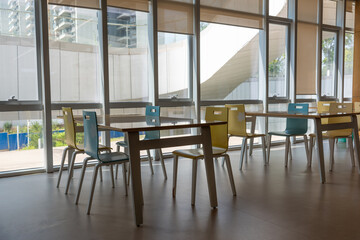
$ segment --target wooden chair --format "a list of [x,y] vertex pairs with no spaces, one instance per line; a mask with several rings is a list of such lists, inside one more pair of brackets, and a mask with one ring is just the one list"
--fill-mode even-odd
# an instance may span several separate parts
[[[211,126],[211,130],[212,148],[214,158],[220,157],[224,157],[226,164],[229,178],[233,194],[235,197],[236,191],[232,171],[230,159],[228,154],[226,154],[228,147],[228,129],[227,124]],[[192,159],[192,185],[191,204],[194,205],[195,203],[196,182],[197,172],[197,161],[204,158],[203,148],[198,148],[194,149],[179,150],[173,151],[174,158],[173,173],[173,198],[176,194],[177,175],[178,161],[179,157],[189,158]],[[206,107],[205,121],[228,121],[228,113],[227,108],[223,107]]]
[[[335,139],[340,138],[347,138],[350,150],[351,162],[352,166],[355,166],[354,154],[352,136],[352,129],[348,128],[350,129],[334,130],[328,131],[323,133],[323,138],[329,139],[330,155],[330,171],[334,170],[333,169],[334,161],[334,155]],[[352,103],[329,103],[329,114],[352,113]],[[342,123],[351,122],[351,117],[333,117],[331,118],[325,118],[323,124]],[[310,147],[312,148],[313,146],[314,139],[316,138],[316,134],[310,134]],[[310,154],[309,152],[310,158],[310,163],[312,159],[312,150],[311,148]]]
[[[62,173],[64,168],[64,164],[67,152],[70,150],[75,150],[73,154],[72,155],[69,165],[69,173],[65,192],[67,195],[70,184],[73,172],[74,165],[76,156],[79,154],[85,154],[84,147],[85,146],[77,144],[76,140],[76,136],[75,125],[73,115],[72,108],[68,108],[64,107],[62,109],[64,119],[65,137],[65,143],[68,145],[63,151],[57,183],[57,187],[58,189],[61,179]],[[111,151],[111,148],[101,145],[99,145],[99,150],[102,151]],[[102,172],[100,172],[100,177],[102,180]]]
[[[309,161],[308,146],[307,137],[306,133],[308,128],[308,119],[292,118],[286,118],[286,128],[284,131],[274,132],[268,132],[268,141],[267,158],[268,158],[267,162],[269,163],[270,156],[271,140],[271,136],[273,135],[286,137],[285,146],[285,168],[288,164],[288,159],[289,153],[291,148],[290,137],[295,136],[304,136],[305,150],[308,164],[309,166]],[[288,114],[302,114],[304,115],[308,114],[308,108],[309,108],[308,104],[300,104],[290,103],[288,106]]]
[[[127,196],[126,172],[125,163],[129,161],[129,158],[127,154],[121,152],[99,153],[99,142],[97,122],[96,112],[91,112],[83,111],[84,127],[84,149],[85,153],[89,155],[84,161],[83,163],[81,175],[77,194],[75,204],[78,204],[85,172],[87,166],[87,162],[92,159],[97,159],[99,162],[95,166],[92,180],[91,189],[87,211],[87,214],[90,214],[93,196],[97,178],[98,171],[101,166],[105,166],[109,165],[111,168],[111,174],[113,174],[113,165],[119,163],[123,164],[123,176],[125,188],[125,192]],[[114,188],[114,182],[113,185]]]
[[259,137],[260,137],[262,141],[263,159],[265,165],[266,163],[266,151],[265,144],[266,146],[265,138],[265,134],[257,134],[247,133],[246,128],[245,107],[242,103],[238,105],[226,105],[224,106],[228,108],[228,130],[229,138],[233,136],[240,137],[244,138],[243,139],[240,157],[240,160],[239,169],[242,170],[244,155],[247,154],[247,140],[249,139],[253,139]]
[[[160,117],[160,107],[158,106],[146,106],[146,117]],[[160,131],[147,131],[146,130],[144,140],[160,139]],[[161,149],[157,149],[155,150],[158,154],[159,155],[163,173],[165,179],[166,181],[167,177],[166,169],[163,157],[162,151]],[[128,144],[125,139],[124,141],[120,141],[116,143],[118,152],[120,151],[120,147],[124,147],[124,152],[127,152],[128,146]],[[147,151],[148,159],[150,167],[151,174],[154,174],[151,156],[149,148]],[[115,175],[117,179],[118,169],[118,165],[116,168],[116,173]]]

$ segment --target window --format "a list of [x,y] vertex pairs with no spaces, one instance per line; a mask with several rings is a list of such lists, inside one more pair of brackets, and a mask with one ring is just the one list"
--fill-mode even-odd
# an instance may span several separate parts
[[110,101],[114,102],[125,101],[149,101],[149,58],[148,27],[148,13],[139,11],[128,10],[111,7],[107,8],[108,16],[107,22],[108,26],[108,41],[109,63],[109,74],[110,96]]
[[322,67],[321,90],[321,96],[334,97],[336,93],[336,75],[337,77],[336,70],[337,48],[336,43],[337,33],[333,32],[323,31],[322,44]]
[[259,34],[260,30],[256,29],[216,24],[212,24],[202,23],[200,50],[201,68],[201,96],[202,100],[255,100],[259,99]]
[[159,77],[159,94],[160,98],[169,98],[173,99],[180,98],[189,98],[189,86],[191,75],[192,77],[190,54],[190,43],[192,40],[192,36],[190,35],[171,33],[166,33],[158,32],[158,55]]
[[344,78],[344,97],[347,98],[352,98],[352,94],[353,76],[353,64],[354,44],[354,34],[352,33],[346,33],[345,36],[345,57],[344,66],[345,71]]
[[101,83],[102,66],[100,56],[99,34],[98,27],[98,10],[56,5],[49,5],[49,32],[51,84],[51,92],[52,102],[100,102],[102,86]]
[[288,25],[282,25],[270,24],[269,29],[269,82],[269,97],[287,97],[287,92],[288,86],[287,79],[287,65],[288,67],[287,60],[287,37]]
[[269,15],[272,16],[282,17],[287,18],[288,16],[288,0],[269,0]]
[[324,0],[323,3],[323,24],[331,25],[335,26],[336,25],[337,11],[337,1],[329,0]]
[[7,101],[12,98],[21,101],[38,101],[39,99],[37,67],[35,29],[34,8],[34,1],[30,0],[0,0],[0,82],[1,86],[0,91],[0,101]]

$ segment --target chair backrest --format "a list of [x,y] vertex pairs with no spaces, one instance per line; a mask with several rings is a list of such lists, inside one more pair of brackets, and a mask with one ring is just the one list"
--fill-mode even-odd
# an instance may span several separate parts
[[236,136],[242,136],[247,137],[246,126],[245,108],[244,104],[236,104],[232,105],[230,104],[226,104],[225,106],[228,110],[228,134]]
[[76,143],[76,134],[74,120],[73,115],[72,108],[64,107],[62,109],[64,121],[65,133],[65,143],[69,146],[73,148],[78,149]]
[[[317,111],[319,114],[328,113],[329,113],[330,105],[330,103],[337,103],[334,101],[319,101],[317,104]],[[328,119],[326,118],[322,118],[321,120],[321,124],[326,124],[328,123]]]
[[[352,107],[352,103],[332,103],[330,104],[329,113],[332,114],[349,113],[353,113]],[[339,130],[332,130],[326,133],[330,136],[347,136],[351,135],[352,131],[352,129],[343,129]],[[341,123],[351,122],[351,117],[347,116],[345,117],[336,117],[328,118],[328,124]]]
[[[308,119],[292,118],[287,118],[286,123],[286,128],[285,132],[291,134],[304,134],[307,132],[308,128]],[[288,113],[291,114],[307,115],[309,111],[309,105],[307,104],[290,103],[288,106]]]
[[84,147],[85,153],[92,157],[92,158],[99,159],[98,154],[98,143],[99,145],[98,132],[97,121],[96,112],[93,112],[83,111],[84,131]]
[[[228,147],[228,128],[227,124],[223,124],[221,125],[217,125],[211,126],[211,132],[212,146],[227,149]],[[206,107],[205,120],[208,121],[228,121],[228,111],[226,107]]]
[[[354,102],[353,105],[354,103],[353,110],[356,112],[360,112],[360,102]],[[360,115],[357,115],[357,121],[359,125],[360,122]]]
[[[160,112],[160,106],[146,106],[146,121],[148,125],[156,125],[156,122],[159,122]],[[160,131],[156,130],[154,131],[146,131],[145,134],[145,138],[148,139],[159,139],[160,137]]]

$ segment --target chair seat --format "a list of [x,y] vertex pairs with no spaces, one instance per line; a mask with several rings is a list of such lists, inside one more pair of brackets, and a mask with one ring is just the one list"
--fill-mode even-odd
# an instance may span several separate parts
[[241,134],[230,134],[230,137],[234,136],[236,137],[240,137],[253,138],[267,136],[264,134],[248,133],[245,134],[247,135],[243,134],[245,135]]
[[270,135],[283,136],[302,136],[306,134],[306,133],[301,132],[297,131],[277,131],[273,132],[269,132],[268,134]]
[[[351,136],[352,135],[347,135],[343,134],[342,136],[342,134],[336,135],[330,133],[329,135],[329,132],[324,132],[322,136],[325,138],[346,138]],[[316,138],[316,134],[315,133],[311,133],[309,136],[313,138]]]
[[128,145],[128,143],[124,141],[118,141],[120,142],[116,142],[116,145],[124,147],[127,147]]
[[99,159],[100,161],[105,163],[116,162],[121,162],[128,161],[129,159],[128,155],[124,153],[120,152],[113,152],[111,153],[107,153],[99,154]]
[[[196,148],[198,149],[193,149],[177,150],[173,151],[173,154],[176,155],[187,158],[194,159],[198,158],[202,158],[204,157],[204,153],[202,148]],[[224,154],[227,150],[227,149],[215,147],[212,147],[213,156],[214,155],[219,155]]]
[[[110,150],[113,148],[109,147],[99,144],[99,150],[102,151],[106,150]],[[77,144],[77,149],[81,151],[84,151],[84,146],[83,144],[79,144],[78,146]]]

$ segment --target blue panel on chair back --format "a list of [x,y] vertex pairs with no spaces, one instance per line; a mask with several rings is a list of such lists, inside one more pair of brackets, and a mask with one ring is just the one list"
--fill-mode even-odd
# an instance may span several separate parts
[[155,116],[159,117],[160,115],[160,107],[158,106],[146,106],[146,114],[144,115],[149,116],[153,116],[157,117]]
[[[308,128],[308,119],[291,118],[287,118],[286,127],[286,128],[285,132],[289,134],[304,134],[307,132]],[[307,104],[300,104],[290,103],[288,106],[288,113],[290,114],[307,115],[308,113],[309,105]]]
[[90,112],[84,111],[83,113],[84,127],[84,149],[86,153],[87,154],[92,157],[98,159],[98,132],[97,121],[96,112]]
[[[158,106],[146,106],[146,121],[148,125],[156,125],[156,123],[159,124],[160,111],[160,107]],[[156,130],[157,131],[146,131],[145,134],[145,139],[159,139],[160,137],[160,131]]]

